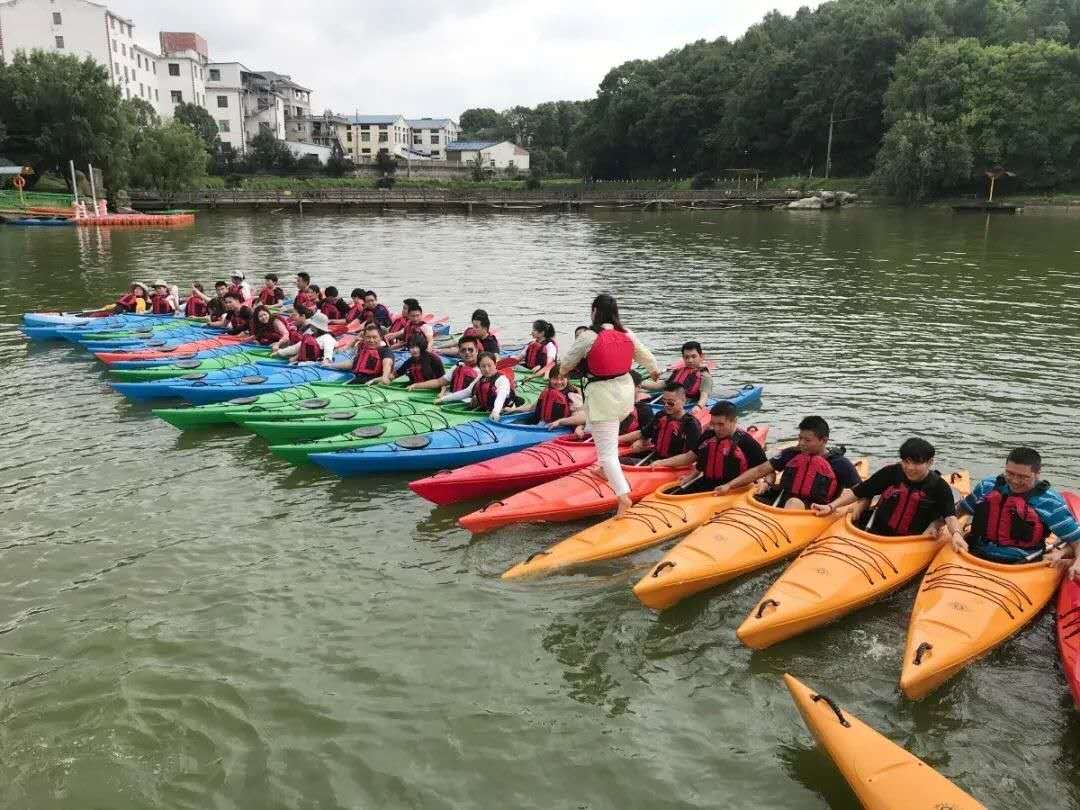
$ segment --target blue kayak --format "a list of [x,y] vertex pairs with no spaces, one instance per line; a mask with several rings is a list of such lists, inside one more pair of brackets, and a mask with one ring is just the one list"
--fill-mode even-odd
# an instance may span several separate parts
[[14,219],[5,219],[6,224],[17,226],[41,226],[52,227],[71,226],[73,223],[70,219],[61,217],[25,217]]
[[149,327],[165,320],[173,320],[172,316],[139,316],[124,314],[99,317],[88,317],[63,313],[25,313],[23,317],[22,332],[32,339],[56,339],[77,333],[97,331],[114,330],[136,327]]
[[165,398],[182,398],[193,404],[207,404],[225,401],[233,398],[256,396],[305,383],[344,383],[353,380],[353,374],[328,369],[316,364],[300,366],[283,367],[266,364],[249,364],[228,369],[206,372],[197,372],[177,378],[139,383],[112,383],[110,387],[133,401],[147,401]]
[[[502,456],[568,434],[568,430],[551,431],[544,425],[523,425],[516,422],[525,415],[515,415],[496,422],[489,420],[470,423],[420,436],[402,438],[395,442],[331,453],[314,453],[309,456],[310,461],[341,477],[390,472],[419,472],[454,468]],[[763,390],[762,385],[747,385],[726,396],[718,392],[716,400],[724,399],[743,409],[759,401]]]

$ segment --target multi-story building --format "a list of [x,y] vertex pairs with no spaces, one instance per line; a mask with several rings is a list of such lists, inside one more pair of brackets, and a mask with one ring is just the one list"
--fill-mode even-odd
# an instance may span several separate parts
[[271,71],[256,71],[266,82],[265,91],[279,97],[282,103],[285,140],[303,143],[311,143],[310,119],[311,115],[311,90],[294,82],[289,75],[281,74]]
[[346,117],[337,115],[328,110],[321,115],[312,115],[308,120],[310,135],[310,142],[316,145],[323,146],[333,149],[337,144],[346,154],[350,154],[346,148],[350,126]]
[[158,60],[158,81],[161,99],[159,106],[163,119],[172,117],[175,107],[184,102],[206,107],[206,70],[208,62],[208,50],[206,41],[200,35],[190,32],[160,32],[161,56]]
[[410,137],[410,149],[434,160],[447,160],[446,145],[457,140],[460,134],[460,129],[457,123],[450,119],[421,118],[406,121],[411,130]]
[[402,115],[356,115],[347,117],[348,128],[346,132],[345,152],[356,163],[373,160],[381,150],[397,157],[411,157],[411,129]]

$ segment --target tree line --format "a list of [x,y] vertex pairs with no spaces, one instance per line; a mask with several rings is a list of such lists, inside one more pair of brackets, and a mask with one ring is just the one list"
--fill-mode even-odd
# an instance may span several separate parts
[[1080,129],[1076,125],[1080,102],[1080,0],[834,0],[789,16],[772,11],[737,40],[698,41],[653,60],[631,60],[610,70],[588,102],[557,102],[499,112],[489,109],[467,110],[459,120],[468,137],[506,137],[540,153],[542,162],[605,180],[713,175],[730,168],[757,168],[776,176],[824,174],[831,118],[833,122],[832,173],[858,177],[872,173],[886,190],[913,201],[944,190],[970,189],[985,168],[1000,165],[1015,172],[1024,186],[1043,189],[1075,181],[1080,173]]

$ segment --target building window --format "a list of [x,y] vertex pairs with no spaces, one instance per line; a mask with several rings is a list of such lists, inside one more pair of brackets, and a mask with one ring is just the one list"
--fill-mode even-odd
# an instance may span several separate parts
[[414,133],[413,136],[412,143],[415,145],[422,145],[422,137],[420,133]]
[[218,128],[220,133],[230,133],[230,121],[226,119],[218,120]]
[[368,131],[361,130],[361,135],[361,139],[360,137],[361,142],[370,142],[371,138],[370,139],[371,133]]
[[144,95],[144,87],[143,83],[139,83],[139,96],[141,99]]
[[260,132],[269,132],[271,129],[269,122],[261,121],[259,122]]
[[62,16],[60,12],[52,12],[53,25],[62,25]]
[[353,141],[353,134],[351,130],[346,131],[346,139],[348,143],[352,143]]
[[118,62],[114,62],[115,72],[117,76],[118,77],[119,77],[120,71],[120,66]]
[[219,95],[217,98],[217,108],[228,108],[228,97]]
[[303,109],[298,106],[294,109],[296,110],[296,115],[299,116],[303,116]]
[[178,104],[183,102],[182,92],[177,90],[172,90],[170,96],[171,94],[171,102]]
[[210,81],[221,81],[220,69],[209,69],[210,77]]
[[159,92],[156,88],[154,91],[154,97],[155,101],[159,101]]
[[118,45],[116,39],[112,40],[112,49],[114,52],[118,52]]
[[384,131],[379,131],[379,142],[384,143],[388,142],[388,132]]
[[129,80],[129,74],[128,67],[125,65],[123,69],[125,81]]
[[370,155],[371,153],[371,149],[369,148],[361,148],[361,153],[365,155]]
[[114,18],[110,18],[111,26],[114,31],[116,28],[116,19]]
[[180,76],[180,65],[177,63],[169,63],[168,67],[168,71],[170,76]]
[[64,36],[55,36],[55,42],[56,48],[60,49],[64,49]]
[[295,127],[295,128],[297,132],[301,132],[303,131],[303,127],[302,123],[297,123]]
[[439,150],[432,150],[431,153],[431,157],[434,158],[438,158],[442,155],[441,154]]
[[430,142],[433,146],[440,143],[440,136],[437,132],[432,132],[430,138]]
[[156,62],[152,63],[151,62],[152,71],[156,76]]
[[360,128],[363,131],[368,131],[369,129],[369,125],[361,125]]

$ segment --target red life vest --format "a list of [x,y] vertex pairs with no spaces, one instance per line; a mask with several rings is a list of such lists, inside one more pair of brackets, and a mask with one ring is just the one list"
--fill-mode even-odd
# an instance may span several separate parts
[[405,329],[409,322],[404,316],[395,316],[391,323],[390,327],[388,329],[389,332],[394,333],[403,331]]
[[542,343],[533,341],[526,347],[523,365],[530,369],[546,365],[547,361],[546,352],[546,348],[552,341],[546,341]]
[[317,361],[323,359],[323,350],[315,336],[309,333],[305,333],[300,336],[299,344],[300,348],[297,356],[298,362],[313,361]]
[[381,376],[382,370],[382,357],[380,353],[380,347],[371,347],[365,346],[358,351],[353,364],[352,371],[355,375],[365,376],[369,378],[373,378]]
[[117,305],[128,312],[136,312],[136,302],[139,297],[132,293],[128,293],[117,300]]
[[624,435],[639,430],[641,425],[637,405],[631,410],[630,414],[621,421],[619,427],[619,435]]
[[451,375],[450,384],[450,391],[453,393],[463,390],[475,379],[479,376],[479,370],[474,366],[469,366],[459,363],[454,369]]
[[412,337],[417,334],[424,334],[423,329],[424,323],[416,324],[410,321],[404,327],[403,341],[407,344]]
[[243,289],[242,285],[230,284],[227,289],[227,294],[230,293],[236,295],[242,302],[244,299]]
[[828,503],[838,495],[839,485],[834,469],[825,456],[797,453],[787,464],[781,475],[780,487],[785,494],[785,499],[789,497],[798,498],[808,505],[812,503]]
[[685,390],[687,399],[695,400],[699,398],[701,391],[701,372],[695,369],[691,369],[684,367],[675,371],[671,377],[671,381],[679,384],[683,386]]
[[740,430],[736,430],[731,437],[720,439],[714,435],[705,443],[703,464],[699,463],[699,468],[704,478],[721,483],[726,483],[749,469],[748,459],[739,444],[745,434]]
[[348,323],[363,318],[366,322],[368,319],[365,313],[367,312],[362,304],[358,305],[353,304],[348,310],[345,316],[345,321]]
[[250,331],[250,323],[243,315],[242,311],[238,310],[236,311],[227,311],[224,317],[226,325],[232,334],[238,334],[244,331]]
[[686,415],[675,418],[669,416],[665,413],[660,413],[656,419],[655,437],[653,441],[655,453],[661,459],[667,458],[685,451],[684,422]]
[[317,308],[317,299],[314,293],[309,290],[302,291],[298,291],[294,298],[294,303],[309,309],[313,309]]
[[329,319],[341,319],[341,313],[336,302],[330,299],[325,299],[322,303],[319,308],[327,317]]
[[549,423],[567,416],[570,412],[570,400],[565,392],[549,387],[542,392],[537,401],[535,411],[539,422]]
[[168,299],[168,294],[163,295],[155,293],[151,297],[151,312],[154,314],[170,314],[175,312],[175,307]]
[[972,523],[971,538],[976,542],[991,542],[998,545],[1033,551],[1043,549],[1049,532],[1038,513],[1029,503],[1030,498],[1038,493],[1046,491],[1048,485],[1044,482],[1023,495],[1013,494],[1006,496],[1002,490],[1005,482],[1003,477],[999,477],[996,487],[976,506]]
[[489,411],[493,410],[497,396],[496,383],[503,375],[498,373],[490,377],[480,377],[476,382],[472,390],[472,395],[475,407],[480,410]]
[[586,358],[589,372],[593,379],[598,380],[615,379],[629,373],[633,363],[634,344],[626,333],[613,329],[601,329]]
[[185,316],[190,317],[202,317],[206,316],[208,310],[205,301],[198,296],[192,295],[186,300],[184,311]]
[[[433,355],[428,354],[426,357],[410,358],[408,373],[409,380],[414,383],[425,382],[442,375],[433,373],[435,371],[433,359]],[[425,359],[428,361],[425,365]]]
[[[925,483],[914,487],[906,480],[898,484],[891,485],[882,492],[875,509],[873,532],[881,535],[901,537],[921,533],[932,522],[927,519],[927,510],[930,506],[926,484],[929,480]],[[931,471],[930,476],[938,474]]]
[[275,316],[267,323],[263,324],[255,322],[253,334],[257,342],[262,345],[271,345],[280,341],[280,334],[275,326],[277,322],[285,323],[287,333],[292,337],[292,331],[281,317]]
[[274,304],[278,301],[283,300],[283,292],[278,288],[266,288],[265,286],[259,291],[258,299],[261,304],[268,305]]

